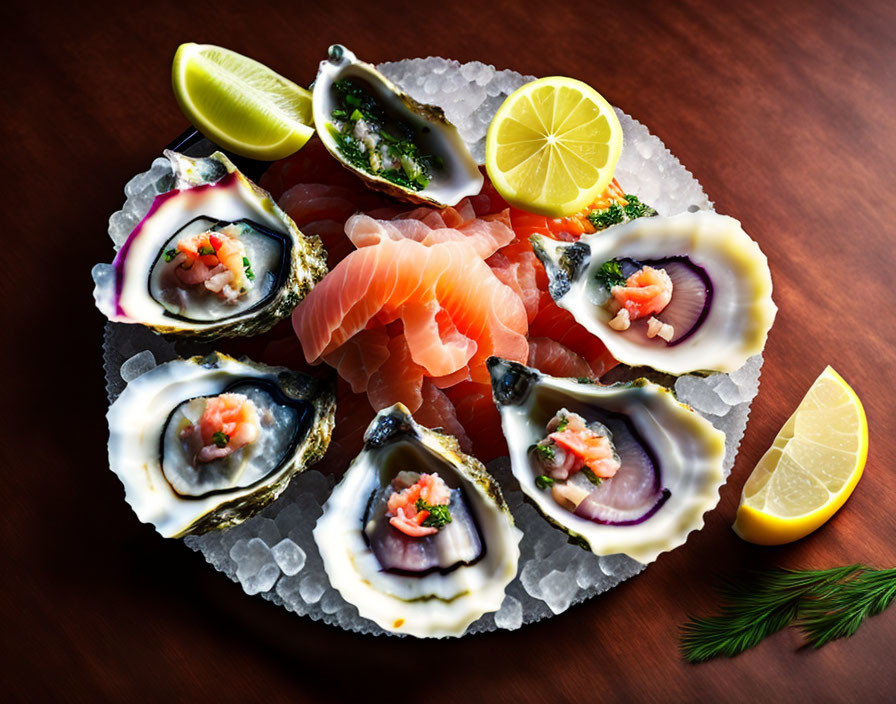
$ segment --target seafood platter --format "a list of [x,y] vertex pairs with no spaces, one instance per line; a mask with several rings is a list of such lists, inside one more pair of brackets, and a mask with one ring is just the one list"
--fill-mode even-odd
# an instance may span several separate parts
[[[563,612],[635,575],[702,527],[733,464],[759,378],[763,347],[776,313],[767,258],[736,219],[716,212],[697,181],[642,124],[597,99],[562,119],[569,134],[606,122],[606,144],[565,175],[541,169],[577,207],[558,217],[538,192],[512,188],[514,174],[539,158],[501,142],[507,130],[530,129],[502,115],[548,99],[530,77],[484,65],[430,57],[371,66],[336,44],[321,63],[310,96],[314,135],[293,155],[271,161],[236,156],[192,129],[127,185],[125,206],[109,219],[115,259],[94,267],[95,300],[107,321],[104,344],[109,411],[109,462],[138,518],[165,537],[180,538],[242,587],[290,610],[355,632],[435,638],[514,628]],[[585,189],[592,157],[603,180],[598,191]],[[556,98],[580,85],[567,78]]]

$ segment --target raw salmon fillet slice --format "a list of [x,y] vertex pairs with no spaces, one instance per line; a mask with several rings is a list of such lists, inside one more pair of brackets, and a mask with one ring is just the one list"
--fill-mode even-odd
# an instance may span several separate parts
[[375,319],[384,325],[402,319],[411,359],[425,369],[428,376],[441,377],[452,374],[468,365],[472,379],[484,384],[490,379],[484,361],[492,354],[523,362],[528,358],[527,318],[524,306],[518,297],[495,277],[491,270],[466,242],[448,242],[427,246],[405,239],[397,241],[387,240],[352,252],[304,298],[293,314],[293,325],[309,363],[334,351]]
[[543,337],[529,337],[529,351],[528,366],[533,367],[546,374],[557,377],[571,377],[580,378],[593,376],[593,369],[586,360],[562,344],[551,339]]

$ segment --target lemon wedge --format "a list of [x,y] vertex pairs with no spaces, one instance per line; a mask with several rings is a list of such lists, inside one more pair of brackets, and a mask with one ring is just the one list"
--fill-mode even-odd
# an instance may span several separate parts
[[554,217],[576,213],[594,201],[609,185],[622,148],[622,128],[612,106],[595,90],[581,81],[564,77],[547,77],[526,84],[510,95],[498,110],[489,127],[486,143],[486,166],[489,177],[501,196],[508,202],[527,211]]
[[733,529],[742,538],[751,543],[770,545],[789,543],[805,536],[825,523],[848,499],[862,475],[868,451],[868,427],[865,413],[859,397],[835,370],[828,366],[816,380],[796,410],[780,431],[770,449],[763,455],[744,486]]
[[173,61],[172,80],[175,97],[183,113],[200,132],[223,148],[245,157],[269,161],[283,158],[299,150],[314,133],[311,106],[311,93],[278,74],[262,64],[237,53],[217,46],[185,43],[178,48]]

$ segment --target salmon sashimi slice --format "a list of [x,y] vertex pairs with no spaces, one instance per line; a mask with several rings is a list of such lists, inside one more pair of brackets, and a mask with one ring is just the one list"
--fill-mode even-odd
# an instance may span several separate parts
[[526,310],[518,297],[495,277],[491,270],[467,243],[447,242],[427,247],[411,240],[385,240],[376,245],[362,248],[350,254],[307,295],[293,313],[293,324],[308,362],[334,351],[376,318],[383,325],[402,318],[411,359],[424,368],[428,376],[439,377],[451,374],[469,364],[471,379],[484,383],[490,379],[484,361],[491,355],[522,361],[528,358]]
[[349,383],[354,393],[363,393],[367,391],[370,377],[378,371],[389,358],[389,346],[390,338],[385,328],[363,329],[338,348],[323,357],[327,364],[335,368],[338,374]]
[[368,399],[373,409],[377,411],[397,403],[403,403],[413,415],[419,410],[423,402],[422,388],[425,369],[413,361],[406,339],[403,335],[397,335],[388,340],[387,351],[388,355],[383,364],[370,375],[367,386]]
[[535,368],[544,373],[555,377],[578,378],[585,378],[594,376],[592,368],[586,360],[562,344],[551,339],[543,337],[530,337],[528,366]]
[[547,281],[546,276],[543,291],[539,284],[540,274],[544,275],[544,269],[532,250],[528,241],[510,243],[501,249],[486,260],[496,277],[513,290],[520,298],[526,309],[528,321],[531,323],[544,301],[547,289]]
[[601,340],[587,331],[584,327],[577,323],[571,313],[559,307],[551,300],[545,303],[531,323],[529,330],[530,336],[549,338],[563,345],[586,360],[591,368],[591,376],[599,378],[619,363],[609,353]]
[[416,421],[429,428],[440,428],[457,438],[461,450],[468,453],[472,451],[472,443],[464,427],[459,421],[455,407],[444,391],[436,387],[430,380],[425,379],[422,386],[422,398],[423,402],[415,417]]
[[442,242],[457,241],[470,243],[479,257],[484,259],[513,240],[515,236],[509,224],[509,217],[505,212],[478,219],[470,206],[467,219],[428,209],[417,209],[388,221],[375,219],[367,215],[358,214],[349,218],[345,226],[345,233],[357,248],[373,245],[385,239],[411,239],[427,246]]
[[508,455],[506,440],[502,430],[500,416],[492,397],[491,385],[472,382],[464,382],[445,389],[445,394],[453,403],[457,419],[465,430],[471,444],[472,454],[482,462],[488,462],[498,457]]

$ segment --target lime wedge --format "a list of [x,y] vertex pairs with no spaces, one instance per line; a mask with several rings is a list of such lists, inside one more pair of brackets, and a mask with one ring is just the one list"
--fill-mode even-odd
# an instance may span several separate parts
[[198,130],[218,145],[239,155],[260,160],[272,161],[283,158],[299,150],[313,134],[312,102],[311,93],[278,74],[262,64],[232,51],[212,45],[185,43],[178,48],[172,64],[172,80],[175,97],[183,113]]

